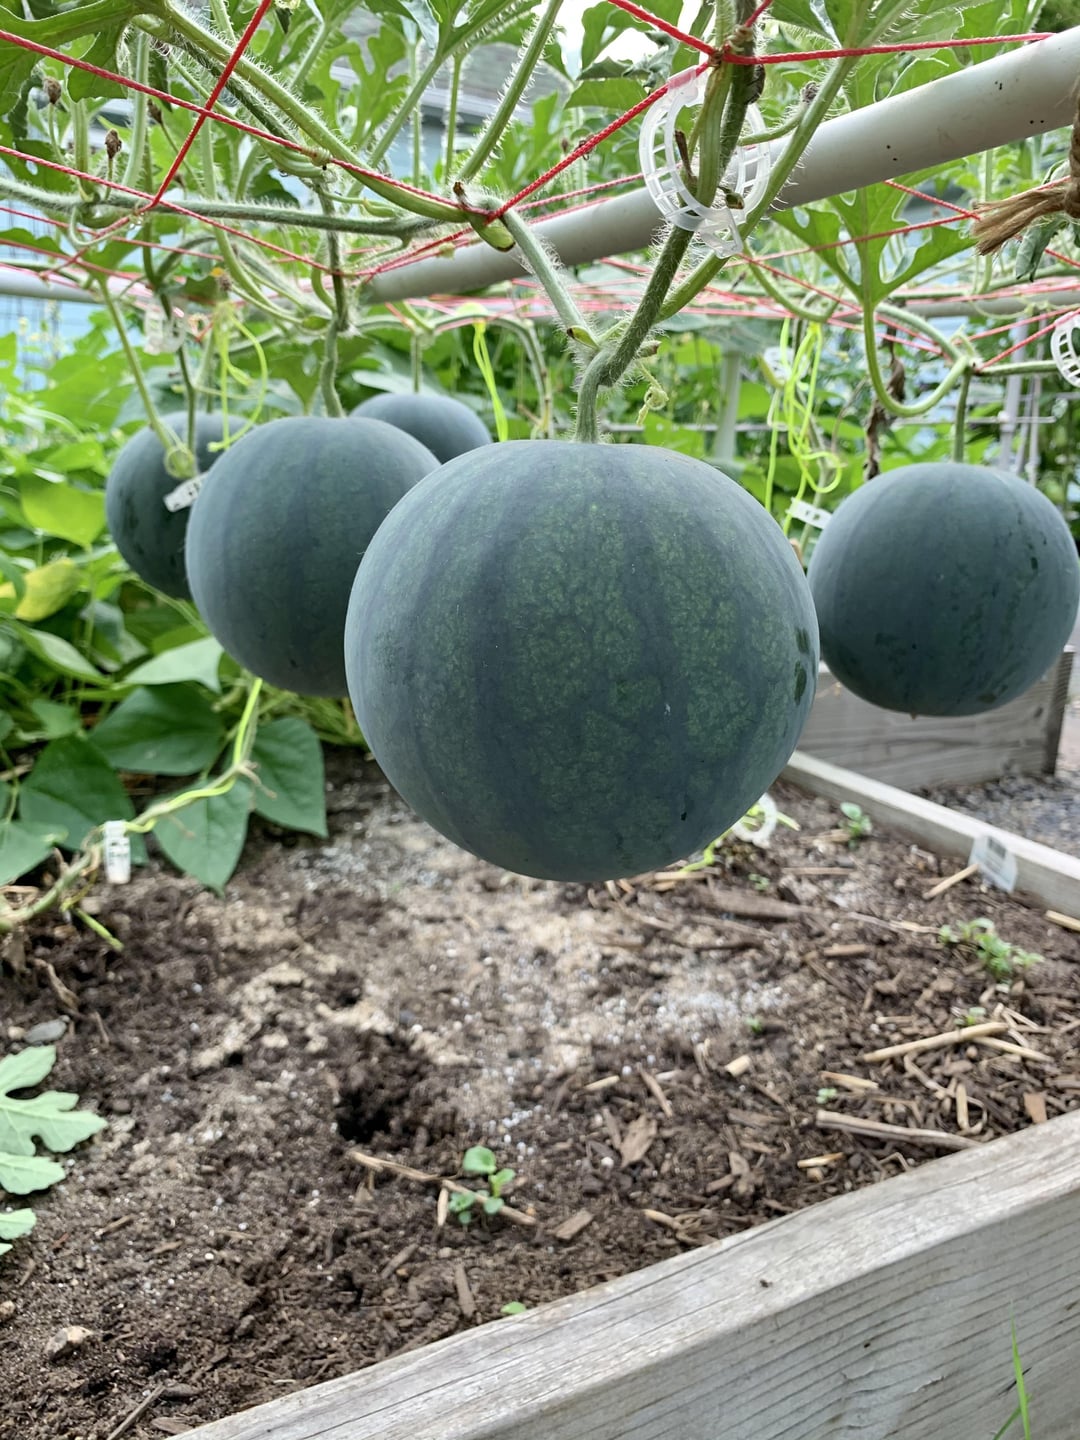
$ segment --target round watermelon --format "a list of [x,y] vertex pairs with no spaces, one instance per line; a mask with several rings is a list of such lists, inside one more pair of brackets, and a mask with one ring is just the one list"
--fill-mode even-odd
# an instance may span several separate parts
[[812,555],[808,578],[819,620],[823,656],[834,676],[861,698],[891,711],[936,716],[974,715],[999,707],[1023,693],[1051,666],[1069,637],[1080,598],[1080,564],[1066,523],[1048,499],[1020,478],[987,468],[957,463],[924,463],[888,472],[846,497],[825,527]]
[[[190,507],[173,512],[166,509],[163,498],[183,482],[167,471],[165,450],[154,431],[148,427],[132,437],[120,451],[106,482],[105,498],[107,526],[123,559],[140,578],[161,592],[177,598],[192,598],[185,571],[184,550]],[[195,457],[199,473],[207,471],[221,453],[209,447],[223,439],[224,427],[220,415],[199,415],[196,420]],[[187,414],[173,413],[161,417],[165,425],[180,438],[187,437]]]
[[296,417],[277,420],[249,432],[219,460],[206,479],[189,523],[186,549],[187,573],[193,598],[212,633],[237,661],[275,686],[308,695],[337,697],[346,694],[343,635],[350,588],[362,555],[381,522],[409,488],[437,467],[436,459],[414,438],[378,420]]
[[378,419],[393,425],[412,435],[423,444],[443,463],[471,450],[493,443],[490,433],[475,413],[462,403],[452,398],[427,394],[404,393],[379,395],[361,403],[351,414],[357,417]]
[[777,524],[736,483],[704,463],[660,448],[518,440],[469,453],[443,466],[407,495],[382,525],[357,572],[348,610],[345,645],[349,690],[364,736],[391,783],[419,814],[458,845],[510,870],[547,879],[596,880],[632,875],[679,860],[713,839],[748,811],[789,759],[812,703],[818,664],[817,626],[804,576]]

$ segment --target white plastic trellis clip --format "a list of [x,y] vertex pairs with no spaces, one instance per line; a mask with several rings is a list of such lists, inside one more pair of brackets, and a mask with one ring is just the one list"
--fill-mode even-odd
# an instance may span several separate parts
[[171,512],[177,512],[191,507],[200,492],[203,483],[201,475],[185,480],[165,495],[163,501],[165,508]]
[[[639,159],[647,190],[663,216],[678,228],[694,232],[715,253],[726,258],[743,248],[736,216],[722,199],[710,207],[702,205],[688,188],[681,174],[682,163],[675,140],[676,124],[680,111],[702,103],[708,78],[708,70],[692,68],[671,77],[664,96],[647,110],[639,141]],[[750,209],[764,193],[770,173],[770,154],[768,144],[739,147],[721,182],[721,191],[741,196],[745,207]],[[762,116],[756,106],[747,106],[746,121],[752,132],[763,128]]]
[[1060,317],[1053,329],[1050,346],[1052,357],[1062,378],[1075,389],[1080,389],[1080,355],[1076,347],[1076,333],[1080,326],[1080,309]]
[[131,847],[124,821],[108,821],[103,825],[104,853],[107,882],[115,884],[124,884],[129,882],[131,873]]
[[150,355],[155,355],[175,353],[182,347],[184,337],[182,328],[176,316],[167,317],[162,306],[155,302],[148,306],[144,314],[144,339],[143,350]]
[[753,817],[751,825],[747,825],[745,816],[733,825],[730,833],[743,841],[747,841],[761,848],[767,848],[770,839],[777,827],[778,821],[778,809],[770,794],[766,793],[760,797],[752,811]]

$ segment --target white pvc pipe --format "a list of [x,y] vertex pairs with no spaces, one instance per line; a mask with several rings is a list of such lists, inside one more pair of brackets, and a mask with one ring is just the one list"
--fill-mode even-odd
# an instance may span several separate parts
[[[1070,123],[1075,112],[1074,88],[1080,68],[1080,26],[1040,42],[1029,44],[916,89],[828,121],[815,133],[800,166],[777,200],[774,209],[802,205],[967,156]],[[535,230],[569,267],[648,247],[661,223],[659,212],[644,189],[537,223]],[[367,292],[373,301],[382,302],[429,296],[466,294],[527,273],[515,251],[501,253],[481,242],[448,257],[418,261],[374,277]],[[784,141],[773,142],[779,154]]]

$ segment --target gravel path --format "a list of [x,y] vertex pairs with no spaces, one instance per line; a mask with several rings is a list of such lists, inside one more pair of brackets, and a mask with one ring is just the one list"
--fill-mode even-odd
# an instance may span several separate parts
[[[1013,776],[977,785],[941,786],[923,792],[930,800],[978,817],[990,823],[1080,858],[1080,695],[1070,702],[1063,727],[1057,775],[1043,777]],[[1074,681],[1080,668],[1079,663],[1074,671]]]

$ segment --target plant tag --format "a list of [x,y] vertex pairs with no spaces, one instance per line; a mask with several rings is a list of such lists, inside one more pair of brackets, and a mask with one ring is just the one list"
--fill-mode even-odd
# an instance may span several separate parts
[[131,870],[131,849],[130,840],[123,821],[108,821],[103,826],[106,877],[108,882],[114,884],[125,884],[130,880]]
[[800,499],[794,499],[789,506],[789,516],[793,519],[804,523],[818,529],[823,529],[831,517],[831,512]]
[[200,492],[202,484],[202,477],[197,476],[182,482],[176,487],[165,495],[163,501],[165,508],[171,512],[177,512],[191,507]]
[[995,836],[983,833],[974,840],[969,857],[969,864],[977,865],[983,878],[996,887],[1011,893],[1016,885],[1018,869],[1015,855]]
[[154,355],[174,353],[180,349],[183,343],[184,336],[176,317],[167,317],[162,307],[157,304],[150,304],[144,314],[144,338],[143,349],[147,354]]

